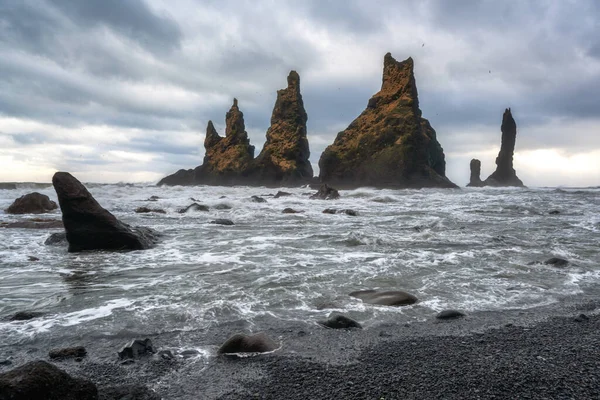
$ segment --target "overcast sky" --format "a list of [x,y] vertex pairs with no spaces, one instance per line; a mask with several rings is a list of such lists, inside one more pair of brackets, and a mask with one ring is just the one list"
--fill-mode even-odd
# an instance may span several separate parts
[[203,140],[208,119],[213,121],[220,134],[224,135],[224,120],[233,98],[237,96],[251,140],[259,152],[263,145],[277,90],[286,87],[286,76],[292,68],[299,72],[308,121],[308,134],[314,171],[322,151],[366,106],[368,99],[380,89],[384,54],[389,51],[398,61],[413,56],[421,109],[436,131],[446,155],[448,178],[462,186],[468,182],[470,158],[481,159],[483,180],[493,171],[500,143],[500,125],[504,108],[511,107],[518,126],[515,163],[518,176],[529,186],[600,186],[600,1],[421,1],[342,1],[44,0],[0,0],[0,181],[49,181],[56,170],[68,170],[85,182],[154,181],[181,168],[191,168],[200,164],[204,155]]

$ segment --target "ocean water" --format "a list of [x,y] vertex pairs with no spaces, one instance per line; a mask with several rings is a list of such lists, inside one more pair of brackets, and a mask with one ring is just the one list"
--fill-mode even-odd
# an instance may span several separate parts
[[[455,190],[379,190],[367,188],[341,191],[341,199],[333,201],[309,200],[309,188],[282,189],[293,195],[274,199],[276,189],[240,187],[156,187],[152,185],[89,185],[88,189],[103,206],[129,225],[150,226],[163,234],[157,247],[145,251],[68,253],[65,247],[43,245],[50,233],[61,230],[0,229],[0,348],[34,343],[58,336],[85,337],[90,335],[115,338],[124,333],[157,334],[216,328],[241,321],[259,331],[263,320],[294,321],[314,321],[340,311],[360,321],[365,327],[388,321],[424,320],[449,307],[467,312],[530,308],[554,303],[571,296],[598,296],[600,278],[600,188],[567,189],[545,188],[513,189],[479,188]],[[405,290],[420,298],[416,305],[398,308],[367,305],[347,294],[360,289]],[[0,209],[4,210],[16,197],[37,190],[57,200],[53,187],[21,184],[17,190],[0,190]],[[22,309],[44,312],[44,316],[32,320],[9,322],[4,318]],[[210,207],[210,211],[179,214],[178,210],[192,203],[191,197]],[[359,216],[323,214],[325,208],[353,209]],[[540,263],[551,257],[569,259],[569,265],[561,268]],[[165,209],[166,214],[137,214],[133,211],[140,206]],[[17,221],[33,217],[0,214],[1,222]],[[209,224],[215,218],[232,219],[234,227]],[[263,196],[267,203],[250,202],[251,195]],[[281,213],[287,206],[302,212],[295,214]],[[43,218],[61,218],[59,209]],[[145,201],[152,195],[161,197],[157,202]],[[216,205],[228,205],[230,209],[217,210]],[[181,343],[181,347],[194,347],[194,343]]]

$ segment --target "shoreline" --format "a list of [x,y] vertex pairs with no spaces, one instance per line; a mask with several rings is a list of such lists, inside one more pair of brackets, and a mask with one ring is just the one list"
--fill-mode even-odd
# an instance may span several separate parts
[[[253,326],[241,321],[196,331],[144,335],[139,332],[123,332],[123,337],[80,338],[89,354],[81,363],[71,360],[52,363],[75,377],[90,379],[100,388],[112,385],[144,383],[165,399],[305,399],[309,398],[382,399],[411,398],[417,399],[452,398],[600,398],[600,299],[589,296],[574,296],[550,305],[522,310],[476,312],[458,320],[442,321],[431,319],[409,323],[394,321],[377,323],[360,330],[334,330],[322,328],[315,323],[266,320]],[[167,360],[155,356],[122,366],[116,356],[117,348],[131,337],[149,336],[158,349],[167,349],[177,343],[193,343],[214,348],[209,357]],[[261,332],[281,343],[281,348],[273,353],[243,358],[216,356],[216,348],[234,332]],[[47,360],[48,346],[55,347],[63,338],[55,338],[52,344],[34,343],[19,348],[12,354],[13,364],[0,366],[0,373],[36,359]],[[574,318],[583,313],[590,319],[575,323]],[[77,345],[69,338],[64,346]]]

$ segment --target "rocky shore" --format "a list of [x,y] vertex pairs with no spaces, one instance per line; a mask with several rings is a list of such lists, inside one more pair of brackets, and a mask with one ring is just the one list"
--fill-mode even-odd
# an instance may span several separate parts
[[[157,349],[182,342],[213,343],[216,350],[207,357],[200,357],[192,351],[171,358],[163,354],[125,363],[116,356],[116,345],[128,336],[87,338],[88,356],[78,361],[49,361],[75,377],[89,380],[98,386],[99,399],[120,398],[115,387],[135,388],[145,384],[163,399],[296,399],[319,398],[368,399],[545,399],[598,398],[600,394],[600,317],[597,312],[600,301],[579,299],[579,303],[561,304],[521,311],[481,312],[448,321],[431,318],[421,322],[403,323],[400,313],[398,321],[355,329],[326,329],[313,322],[288,322],[269,320],[251,329],[261,329],[281,344],[276,351],[256,356],[244,357],[217,355],[216,349],[233,330],[251,330],[241,322],[197,332],[174,332],[151,335]],[[11,353],[10,363],[0,363],[0,374],[39,357],[45,348],[56,344],[45,343],[37,347],[2,349],[2,354]],[[141,391],[136,399],[150,398],[151,392]]]

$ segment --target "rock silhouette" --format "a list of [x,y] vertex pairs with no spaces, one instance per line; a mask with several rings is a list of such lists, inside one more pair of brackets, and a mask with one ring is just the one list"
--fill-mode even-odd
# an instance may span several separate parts
[[411,57],[399,63],[388,52],[384,58],[383,78],[381,90],[370,99],[366,108],[346,129],[338,134],[333,144],[327,147],[319,159],[320,181],[337,186],[347,188],[366,186],[401,188],[440,187],[452,188],[457,186],[445,177],[445,158],[442,147],[437,140],[435,131],[426,119],[422,118],[414,75],[414,64]]
[[41,194],[37,192],[33,192],[22,196],[15,200],[5,211],[8,214],[36,214],[49,212],[58,208],[57,204],[46,195]]
[[472,159],[470,163],[470,170],[471,174],[469,183],[466,185],[469,187],[480,187],[484,186],[484,182],[480,180],[481,166],[481,161],[477,159]]
[[524,186],[521,180],[517,177],[516,172],[513,167],[513,158],[516,141],[517,127],[510,108],[507,108],[504,113],[501,128],[502,135],[501,140],[501,148],[496,160],[497,169],[483,182],[488,186]]
[[120,221],[112,214],[103,208],[99,204],[80,181],[67,172],[56,172],[53,177],[52,182],[56,191],[62,213],[62,218],[66,233],[66,238],[69,244],[68,251],[73,252],[102,249],[109,250],[134,250],[147,249],[155,243],[157,234],[151,229],[142,227],[134,228]]

